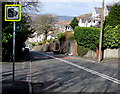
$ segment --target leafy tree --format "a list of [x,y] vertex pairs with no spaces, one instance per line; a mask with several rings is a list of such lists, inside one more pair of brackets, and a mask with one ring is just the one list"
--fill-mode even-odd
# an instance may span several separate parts
[[[27,39],[35,30],[33,29],[31,23],[30,25],[30,21],[31,21],[29,16],[27,14],[23,13],[22,16],[22,18],[20,22],[16,22],[16,27],[22,27],[21,30],[21,32],[19,32],[19,28],[17,31],[16,29],[16,42],[15,40],[16,44],[16,53],[15,51],[16,55],[16,60],[19,60],[22,52],[22,50],[21,50],[24,44]],[[3,23],[2,28],[2,60],[5,61],[11,61],[12,59],[12,51],[13,45],[12,47],[13,43],[13,22],[5,22],[4,19],[4,11],[3,11],[2,15],[3,16],[2,23]],[[4,7],[6,3],[3,3],[2,6],[2,11],[3,9],[4,10]]]
[[106,25],[108,25],[114,27],[120,24],[120,3],[116,3],[116,4],[112,6],[109,14],[107,18],[106,19]]
[[74,17],[70,24],[70,26],[74,29],[77,25],[78,27],[78,21],[77,17]]
[[107,16],[105,25],[104,30],[104,42],[103,40],[104,46],[103,44],[104,48],[108,48],[112,49],[115,48],[119,48],[120,43],[119,39],[120,40],[119,36],[120,30],[120,2],[115,4],[111,7],[111,9],[109,15]]

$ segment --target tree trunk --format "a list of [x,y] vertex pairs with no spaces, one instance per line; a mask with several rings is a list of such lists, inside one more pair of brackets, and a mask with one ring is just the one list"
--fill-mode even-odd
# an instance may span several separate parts
[[45,34],[45,38],[44,41],[48,40],[47,39],[47,34],[48,34],[46,30]]

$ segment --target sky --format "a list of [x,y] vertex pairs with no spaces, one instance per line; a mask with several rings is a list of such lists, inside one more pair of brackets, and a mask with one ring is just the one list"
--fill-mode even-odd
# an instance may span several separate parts
[[[41,6],[41,13],[44,14],[48,13],[62,16],[78,16],[83,14],[92,13],[92,12],[94,9],[94,7],[101,7],[102,3],[102,0],[40,0],[42,8]],[[110,4],[115,2],[119,2],[120,0],[105,0],[105,4]]]

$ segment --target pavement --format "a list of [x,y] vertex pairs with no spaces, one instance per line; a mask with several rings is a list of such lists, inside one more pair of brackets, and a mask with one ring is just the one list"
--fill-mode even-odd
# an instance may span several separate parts
[[16,63],[15,66],[16,67],[15,70],[16,75],[15,73],[15,80],[13,84],[12,77],[12,67],[13,69],[12,64],[12,62],[3,62],[2,67],[2,93],[0,94],[30,94],[29,91],[29,83],[26,81],[27,75],[26,75],[28,71],[28,69],[25,69],[25,65],[23,66],[24,63],[27,62],[27,64],[30,59],[29,57],[29,53],[25,53],[21,59],[21,62],[14,62]]
[[3,81],[2,84],[2,94],[29,94],[29,87],[27,82],[15,81],[13,85],[12,81]]

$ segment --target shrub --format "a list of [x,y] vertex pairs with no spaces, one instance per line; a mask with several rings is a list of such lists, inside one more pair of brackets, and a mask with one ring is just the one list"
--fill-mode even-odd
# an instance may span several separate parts
[[42,45],[42,42],[39,42],[38,45]]
[[60,41],[64,41],[65,40],[65,36],[64,33],[59,33],[58,36],[58,40]]
[[104,34],[104,45],[102,45],[106,48],[112,48],[110,49],[115,48],[119,48],[120,43],[119,39],[120,41],[119,31],[120,33],[120,25],[119,25],[114,28],[111,27],[113,26],[109,26],[105,27]]
[[95,50],[96,48],[97,46],[98,48],[99,42],[99,37],[100,29],[95,27],[76,27],[74,30],[74,36],[79,45],[85,47],[86,48],[90,48],[91,50]]
[[88,48],[84,48],[83,46],[78,45],[78,55],[82,57],[83,55],[84,57],[85,53],[86,55],[89,49]]
[[63,33],[65,34],[64,35],[69,39],[74,39],[74,33],[71,31],[67,31]]
[[106,25],[111,25],[109,26],[115,27],[120,24],[120,3],[117,3],[115,4],[111,7],[110,12],[106,19]]
[[35,46],[35,43],[32,43],[32,46]]

